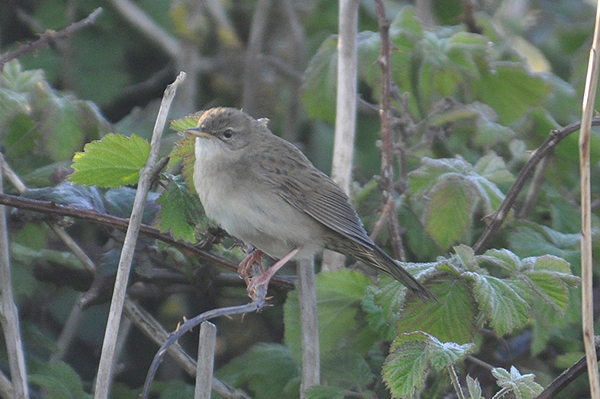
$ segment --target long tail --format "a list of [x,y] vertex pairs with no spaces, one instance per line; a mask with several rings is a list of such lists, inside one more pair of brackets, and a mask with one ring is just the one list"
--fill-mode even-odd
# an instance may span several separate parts
[[387,274],[399,281],[420,298],[425,301],[437,301],[434,295],[408,272],[378,246],[374,244],[373,248],[368,248],[362,245],[357,244],[353,255],[367,265]]

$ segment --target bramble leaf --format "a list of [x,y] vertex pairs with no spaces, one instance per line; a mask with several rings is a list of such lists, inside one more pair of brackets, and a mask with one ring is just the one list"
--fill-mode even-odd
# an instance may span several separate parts
[[112,188],[135,184],[139,181],[139,170],[144,167],[150,151],[150,143],[134,135],[129,138],[125,136],[116,134],[105,135],[101,140],[89,143],[84,147],[84,151],[74,155],[72,167],[76,172],[69,176],[69,181],[75,184]]

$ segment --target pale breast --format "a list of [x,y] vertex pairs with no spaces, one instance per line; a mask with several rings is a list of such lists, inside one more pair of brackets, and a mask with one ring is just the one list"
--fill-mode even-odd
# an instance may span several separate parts
[[[325,227],[308,215],[291,206],[262,181],[250,178],[251,174],[246,174],[242,177],[229,165],[224,165],[217,153],[221,150],[216,140],[196,138],[196,162],[194,168],[194,183],[206,213],[209,218],[215,221],[231,235],[236,237],[275,258],[281,258],[295,248],[302,248],[295,258],[304,258],[312,256],[322,249],[322,238],[325,231]],[[201,146],[197,141],[202,140]]]

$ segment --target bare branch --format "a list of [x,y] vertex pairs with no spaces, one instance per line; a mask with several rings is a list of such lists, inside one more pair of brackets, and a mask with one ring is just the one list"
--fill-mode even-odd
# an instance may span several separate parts
[[160,141],[166,122],[169,109],[178,87],[185,78],[185,73],[181,72],[176,81],[167,87],[158,114],[154,128],[149,156],[145,166],[140,172],[140,177],[129,223],[122,250],[117,272],[103,344],[98,373],[95,394],[95,399],[103,399],[108,397],[112,376],[112,370],[123,307],[127,285],[137,239],[148,192],[154,177],[152,173],[156,163],[160,146]]
[[[578,122],[569,125],[559,130],[555,130],[551,132],[549,137],[539,148],[535,150],[530,158],[521,170],[513,184],[506,195],[505,199],[496,212],[489,216],[486,221],[488,222],[487,228],[473,247],[475,253],[479,254],[483,253],[505,220],[513,206],[517,197],[523,188],[526,182],[533,173],[539,162],[545,157],[552,153],[559,142],[569,135],[579,130],[582,123]],[[600,126],[600,119],[592,119],[592,126]]]
[[19,49],[4,55],[5,56],[0,57],[0,68],[2,68],[5,63],[13,59],[15,59],[25,54],[36,51],[47,46],[58,39],[66,38],[72,35],[74,32],[94,23],[96,18],[101,14],[103,8],[99,7],[92,12],[89,16],[82,20],[72,24],[68,27],[56,32],[52,30],[48,30],[36,41],[21,47]]

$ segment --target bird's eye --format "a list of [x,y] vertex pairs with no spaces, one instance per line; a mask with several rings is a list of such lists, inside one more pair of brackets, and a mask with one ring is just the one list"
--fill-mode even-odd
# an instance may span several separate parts
[[233,131],[230,129],[228,129],[223,132],[223,137],[227,139],[231,138],[233,135]]

